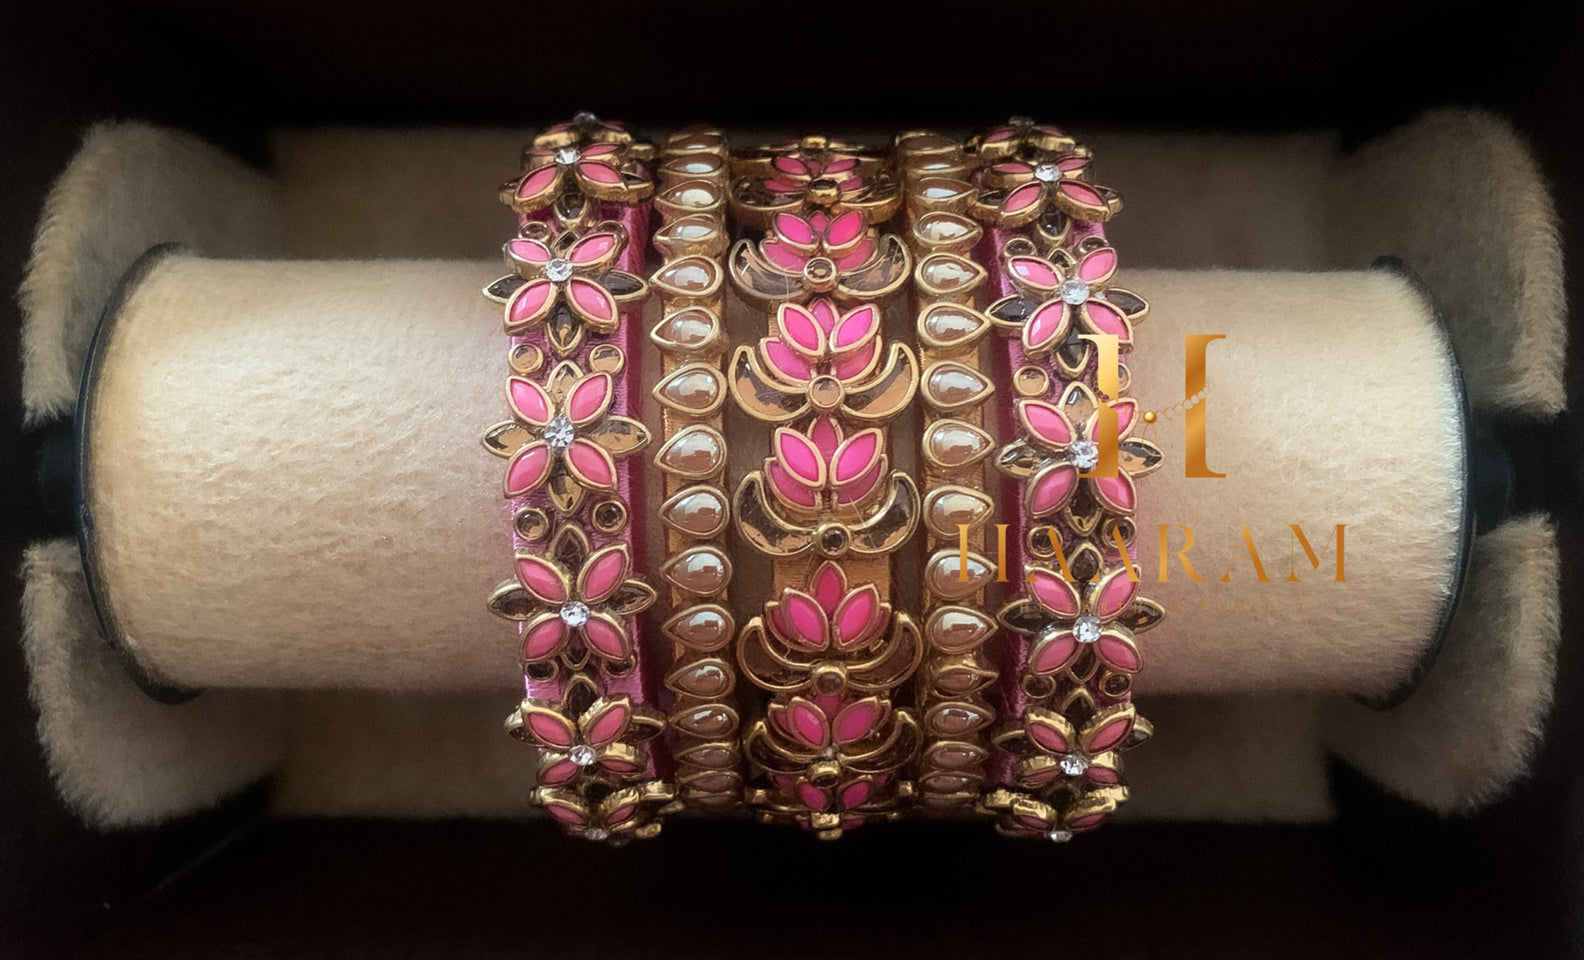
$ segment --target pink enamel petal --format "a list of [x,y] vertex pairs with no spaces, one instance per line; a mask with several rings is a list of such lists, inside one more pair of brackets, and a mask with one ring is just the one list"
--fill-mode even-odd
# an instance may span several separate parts
[[1036,207],[1043,199],[1046,187],[1041,181],[1030,181],[1015,188],[1008,193],[1003,200],[1000,208],[1002,213],[1010,215],[1016,215]]
[[882,344],[877,338],[858,348],[848,356],[844,357],[832,364],[831,373],[846,384],[864,375],[872,368],[876,355],[882,348]]
[[1022,333],[1024,351],[1030,353],[1039,353],[1050,349],[1064,340],[1070,328],[1071,318],[1071,306],[1060,299],[1045,302],[1038,307],[1025,323]]
[[567,287],[574,310],[585,319],[596,323],[608,325],[615,324],[617,317],[617,305],[611,294],[603,287],[591,281],[576,277],[568,281]]
[[831,799],[827,793],[805,781],[798,784],[796,790],[796,794],[798,801],[811,810],[824,811],[831,805]]
[[762,339],[761,344],[761,355],[772,371],[785,380],[798,383],[805,383],[812,379],[813,371],[810,363],[780,340],[776,339]]
[[1015,256],[1008,259],[1007,268],[1017,280],[1026,285],[1044,292],[1054,292],[1064,280],[1057,270],[1048,262],[1040,258],[1029,256]]
[[581,154],[584,157],[604,157],[617,153],[619,149],[618,145],[614,143],[603,142],[590,145],[582,149]]
[[559,166],[551,164],[525,174],[516,186],[515,195],[520,202],[531,203],[544,199],[555,190],[561,179],[561,170]]
[[1102,813],[1097,813],[1074,818],[1068,822],[1068,826],[1075,831],[1092,829],[1098,826],[1106,820],[1108,814]]
[[807,746],[813,749],[824,749],[830,742],[830,732],[828,723],[824,713],[808,700],[799,697],[793,699],[788,703],[782,716],[783,726],[792,734]]
[[845,648],[870,639],[873,633],[873,628],[880,614],[881,603],[878,591],[874,584],[866,584],[846,595],[830,618],[834,633],[834,638],[838,647]]
[[622,181],[619,171],[613,166],[608,163],[597,160],[585,160],[576,165],[579,177],[600,185],[620,185]]
[[565,405],[567,416],[575,426],[585,426],[604,416],[608,409],[614,393],[614,380],[608,372],[599,372],[585,377],[576,382],[567,395]]
[[644,769],[640,765],[612,756],[604,756],[598,759],[599,766],[608,771],[622,775],[635,774]]
[[504,495],[509,498],[520,497],[532,492],[543,485],[551,472],[552,462],[551,452],[543,441],[537,441],[524,447],[513,456],[507,467],[504,484]]
[[1114,248],[1108,246],[1096,249],[1083,257],[1077,268],[1077,276],[1090,283],[1102,283],[1113,274],[1117,265],[1117,255]]
[[570,782],[578,775],[580,767],[569,759],[560,759],[547,764],[539,770],[538,781],[540,785],[557,786]]
[[1045,610],[1059,617],[1066,618],[1075,618],[1080,610],[1080,600],[1076,589],[1055,572],[1044,568],[1037,568],[1029,574],[1028,586],[1030,593]]
[[783,270],[794,273],[801,273],[804,269],[808,258],[794,249],[790,245],[772,238],[766,238],[762,243],[760,248],[766,260]]
[[1082,171],[1090,165],[1090,159],[1082,156],[1070,156],[1057,162],[1058,169],[1065,175],[1069,176]]
[[788,641],[810,649],[825,649],[829,643],[829,620],[826,613],[812,596],[797,590],[787,589],[783,592],[778,612]]
[[1081,647],[1072,631],[1060,631],[1040,641],[1032,651],[1029,658],[1029,669],[1037,675],[1048,676],[1064,669],[1075,661]]
[[1077,488],[1078,474],[1076,467],[1070,464],[1056,464],[1040,471],[1030,480],[1026,498],[1027,508],[1033,517],[1045,517],[1065,506]]
[[844,746],[858,741],[869,735],[878,727],[886,712],[885,704],[877,698],[870,697],[851,704],[840,711],[832,723],[833,736],[837,743]]
[[811,487],[822,487],[826,479],[826,463],[819,450],[809,438],[791,428],[777,428],[773,436],[773,448],[778,462],[801,483]]
[[1124,714],[1105,723],[1097,730],[1087,736],[1087,752],[1096,753],[1112,749],[1120,743],[1131,733],[1135,721],[1131,714]]
[[1056,726],[1043,720],[1030,718],[1026,726],[1026,731],[1030,739],[1043,750],[1055,754],[1065,754],[1071,750],[1069,738]]
[[546,558],[534,554],[516,557],[516,572],[524,587],[539,601],[546,604],[560,604],[569,599],[566,587],[559,567]]
[[1114,669],[1129,673],[1137,673],[1141,666],[1141,658],[1136,646],[1124,636],[1109,632],[1104,632],[1096,643],[1096,652],[1101,659]]
[[543,278],[529,282],[520,288],[512,295],[505,308],[505,318],[508,326],[514,328],[533,324],[543,319],[554,304],[555,284],[549,280]]
[[552,656],[560,649],[566,638],[568,628],[557,615],[552,614],[524,630],[522,637],[522,654],[524,661],[537,662]]
[[1071,422],[1060,408],[1046,401],[1029,399],[1018,401],[1017,412],[1019,421],[1032,438],[1052,447],[1063,448],[1073,440],[1075,432]]
[[833,160],[824,166],[820,171],[822,175],[828,176],[833,174],[847,171],[856,167],[858,161],[853,157],[842,157]]
[[1096,208],[1104,208],[1106,204],[1103,196],[1094,187],[1080,180],[1064,178],[1057,184],[1057,188],[1062,194],[1083,205]]
[[783,154],[773,158],[772,167],[781,173],[800,178],[813,176],[808,166],[800,160],[794,157]]
[[608,660],[617,661],[625,660],[630,651],[629,640],[625,629],[607,614],[592,613],[580,629],[587,645],[592,651]]
[[807,435],[820,451],[822,456],[828,461],[833,457],[842,440],[842,433],[831,417],[819,417],[811,426]]
[[595,262],[612,253],[618,247],[619,239],[614,233],[602,231],[588,235],[576,243],[567,254],[567,259],[574,264],[583,265]]
[[871,470],[882,454],[883,435],[878,428],[871,428],[859,432],[846,440],[838,447],[831,461],[831,483],[839,485],[846,485],[860,478]]
[[[1116,411],[1117,419],[1118,439],[1126,437],[1132,428],[1137,412],[1137,401],[1131,398],[1124,398],[1112,402],[1110,406]],[[1098,439],[1099,423],[1097,418],[1090,432],[1090,439]]]
[[553,255],[547,246],[538,240],[523,238],[516,238],[507,242],[506,251],[511,258],[523,262],[537,265],[541,265],[549,261]]
[[806,220],[792,213],[779,213],[773,219],[773,229],[776,234],[796,244],[807,246],[815,243],[818,237],[813,226]]
[[1108,478],[1102,477],[1091,478],[1092,490],[1101,503],[1112,513],[1127,515],[1133,513],[1136,503],[1136,490],[1132,480],[1127,473],[1119,470],[1117,476]]
[[570,471],[580,484],[590,489],[608,492],[615,489],[616,476],[614,464],[609,454],[601,447],[586,438],[576,438],[564,453],[565,461]]
[[810,580],[810,592],[822,609],[828,615],[832,616],[847,592],[847,579],[841,567],[833,561],[825,561],[815,572]]
[[1106,576],[1095,591],[1092,607],[1094,614],[1104,620],[1110,620],[1121,614],[1132,601],[1138,590],[1139,582],[1129,577],[1129,568],[1120,568]]
[[1121,779],[1119,771],[1111,767],[1092,762],[1084,773],[1086,777],[1092,782],[1102,786],[1111,786],[1119,783]]
[[526,719],[530,734],[541,743],[552,748],[567,749],[575,743],[575,733],[568,721],[561,716],[537,710],[529,713]]
[[1008,161],[993,165],[991,169],[995,172],[1007,176],[1030,176],[1033,172],[1033,168],[1027,164],[1015,161]]
[[1051,764],[1018,776],[1018,783],[1026,788],[1035,789],[1045,786],[1063,774],[1059,765]]
[[812,508],[818,504],[817,488],[812,488],[804,485],[783,468],[780,464],[773,460],[768,462],[766,476],[776,494],[788,503],[801,507]]
[[572,807],[560,804],[547,804],[545,808],[547,813],[562,823],[575,826],[584,826],[587,822],[586,817],[580,812]]
[[873,239],[864,239],[856,243],[851,250],[834,258],[838,270],[843,273],[848,273],[866,264],[874,254],[877,244]]
[[823,332],[828,335],[833,331],[837,318],[835,307],[828,298],[818,298],[808,305],[808,309],[813,315]]
[[838,216],[824,232],[826,242],[829,246],[842,247],[856,240],[864,231],[866,224],[864,216],[857,211],[849,211]]
[[631,568],[629,555],[625,544],[615,544],[600,549],[589,556],[578,576],[577,593],[579,599],[589,604],[601,603],[612,595],[629,575]]
[[509,377],[508,386],[508,401],[515,415],[520,421],[542,428],[547,425],[552,416],[553,404],[546,390],[536,382],[520,377]]
[[865,304],[850,311],[841,317],[835,326],[830,338],[830,346],[833,351],[843,351],[855,348],[873,338],[879,333],[881,322],[880,314],[876,306]]
[[584,733],[589,745],[598,748],[606,746],[613,742],[625,732],[630,718],[630,708],[626,702],[619,700],[608,705],[587,723]]
[[840,806],[844,809],[852,809],[860,806],[868,800],[873,792],[872,784],[866,781],[858,781],[842,788],[838,798]]
[[811,359],[821,356],[826,350],[826,334],[812,313],[800,305],[787,303],[780,306],[777,319],[781,339],[798,352]]
[[1116,336],[1120,345],[1125,347],[1131,343],[1132,324],[1118,310],[1109,304],[1099,300],[1091,299],[1079,308],[1085,321],[1084,325],[1093,332]]
[[616,829],[628,822],[635,816],[639,809],[638,804],[626,804],[612,810],[605,818],[605,824],[607,828]]
[[844,505],[854,504],[864,500],[872,493],[884,477],[886,470],[886,459],[883,454],[866,473],[848,483],[839,485],[835,488],[837,503]]

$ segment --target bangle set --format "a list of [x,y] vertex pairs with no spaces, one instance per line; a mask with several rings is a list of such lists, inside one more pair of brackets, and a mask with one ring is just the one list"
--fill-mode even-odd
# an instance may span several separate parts
[[[506,419],[486,432],[483,445],[501,458],[514,573],[489,595],[491,610],[518,625],[525,696],[506,728],[537,752],[535,803],[573,834],[616,843],[656,834],[671,812],[743,813],[831,838],[871,821],[926,814],[991,816],[1001,832],[1063,840],[1101,824],[1126,797],[1120,756],[1151,733],[1130,702],[1141,633],[1162,619],[1160,606],[1137,596],[1135,481],[1161,465],[1160,449],[1136,437],[1126,358],[1145,302],[1115,283],[1117,259],[1103,231],[1120,198],[1090,180],[1088,153],[1059,131],[1021,119],[966,141],[910,130],[883,149],[816,136],[731,151],[721,131],[696,126],[649,144],[620,125],[584,113],[537,134],[500,198],[518,214],[518,232],[503,247],[510,273],[484,290],[502,308],[507,338]],[[740,430],[759,466],[732,477],[725,423],[730,406],[759,428]],[[769,572],[735,584],[728,603],[734,555]],[[906,550],[917,550],[918,589],[898,582]],[[728,303],[754,320],[728,323]],[[655,402],[646,428],[643,389]],[[912,413],[917,432],[896,429]]]

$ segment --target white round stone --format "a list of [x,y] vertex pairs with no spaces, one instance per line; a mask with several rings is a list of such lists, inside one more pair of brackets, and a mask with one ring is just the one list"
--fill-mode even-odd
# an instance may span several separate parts
[[564,450],[571,445],[575,437],[575,430],[569,418],[563,414],[558,414],[551,419],[543,431],[543,438],[551,449],[559,451]]
[[1082,471],[1091,470],[1098,462],[1099,454],[1098,443],[1085,437],[1072,442],[1068,448],[1068,452],[1074,464]]
[[575,147],[569,146],[563,146],[556,151],[554,157],[556,163],[565,166],[571,165],[577,163],[581,157],[580,153]]
[[568,753],[569,759],[575,764],[581,767],[587,767],[593,764],[597,758],[596,750],[589,745],[580,743],[573,746]]
[[1036,166],[1034,170],[1034,175],[1036,179],[1046,183],[1051,183],[1061,178],[1061,173],[1056,164],[1049,162],[1045,162]]
[[1053,842],[1064,843],[1072,840],[1074,835],[1072,831],[1060,828],[1054,828],[1047,833],[1047,838]]
[[580,627],[587,623],[589,616],[589,609],[586,604],[579,601],[572,601],[563,605],[559,611],[559,615],[565,624],[572,627]]
[[1069,278],[1062,283],[1060,289],[1060,296],[1067,304],[1076,306],[1085,302],[1090,298],[1091,292],[1089,284],[1081,278]]
[[592,841],[599,842],[607,840],[611,834],[606,828],[595,826],[587,828],[584,832],[585,838]]
[[567,259],[558,257],[550,260],[544,267],[545,276],[553,282],[563,282],[569,279],[572,275],[573,270],[572,265]]
[[1077,617],[1072,627],[1075,638],[1081,643],[1093,643],[1099,639],[1101,632],[1101,621],[1096,617],[1088,614]]
[[598,119],[596,115],[589,111],[577,111],[573,117],[573,123],[579,125],[591,125],[597,123]]
[[1079,754],[1074,753],[1065,755],[1058,761],[1063,772],[1069,776],[1081,776],[1088,768],[1089,764],[1087,758]]

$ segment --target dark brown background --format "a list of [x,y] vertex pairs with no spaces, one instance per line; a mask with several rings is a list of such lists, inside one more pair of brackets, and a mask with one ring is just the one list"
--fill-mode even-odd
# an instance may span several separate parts
[[[699,957],[873,955],[884,950],[918,956],[1566,956],[1581,951],[1584,854],[1580,585],[1579,458],[1576,423],[1502,425],[1519,461],[1518,505],[1561,515],[1568,566],[1559,705],[1534,775],[1498,807],[1471,819],[1442,822],[1389,800],[1343,767],[1334,771],[1341,821],[1329,827],[1122,826],[1061,850],[989,839],[981,828],[903,827],[865,830],[836,846],[742,826],[673,824],[664,839],[613,853],[564,840],[547,829],[500,824],[276,823],[259,820],[263,788],[216,813],[160,830],[103,835],[82,828],[55,797],[34,736],[19,648],[16,579],[0,576],[0,948],[9,956],[416,956]],[[186,127],[262,163],[264,129],[297,124],[532,124],[585,108],[657,126],[674,123],[981,126],[1020,111],[1083,127],[1245,131],[1339,128],[1359,141],[1436,105],[1479,104],[1508,113],[1536,148],[1571,236],[1584,221],[1583,30],[1573,7],[1513,1],[1466,11],[1442,3],[1344,0],[1313,10],[1252,0],[1219,3],[959,4],[947,13],[780,3],[456,3],[190,2],[51,4],[0,10],[0,289],[15,290],[43,196],[90,121],[121,116]],[[0,483],[13,514],[3,528],[3,563],[13,570],[23,543],[60,527],[39,497],[34,477],[42,436],[19,431],[17,363],[0,363]],[[17,310],[0,299],[0,356],[17,357]],[[1566,260],[1576,290],[1584,265],[1576,244]],[[609,52],[583,67],[570,52],[594,48]]]

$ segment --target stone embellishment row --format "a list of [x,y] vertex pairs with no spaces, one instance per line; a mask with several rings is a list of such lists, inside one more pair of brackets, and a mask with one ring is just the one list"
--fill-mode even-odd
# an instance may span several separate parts
[[[1001,296],[985,310],[1002,335],[995,375],[1015,391],[995,463],[1006,477],[1009,526],[1019,534],[1008,547],[1021,581],[999,615],[1003,633],[1001,725],[993,733],[992,784],[979,803],[1005,833],[1065,841],[1106,821],[1127,798],[1120,755],[1148,738],[1152,729],[1131,703],[1132,678],[1143,664],[1134,637],[1161,621],[1161,607],[1136,595],[1140,576],[1129,554],[1135,539],[1136,480],[1160,466],[1161,451],[1132,435],[1139,410],[1127,391],[1134,329],[1148,311],[1144,300],[1116,285],[1117,255],[1105,239],[1104,222],[1121,208],[1118,196],[1090,181],[1089,154],[1057,129],[1018,118],[969,144],[978,164],[970,210],[987,225],[979,254]],[[1105,463],[1101,452],[1115,440],[1116,463]]]
[[916,257],[914,314],[921,359],[922,421],[919,468],[925,530],[922,615],[926,653],[916,692],[926,740],[919,759],[917,804],[928,812],[947,814],[971,810],[979,798],[991,747],[986,737],[996,714],[988,693],[998,676],[983,647],[997,631],[996,620],[985,609],[986,583],[994,574],[984,554],[985,528],[995,509],[985,486],[986,463],[994,443],[985,429],[987,407],[997,394],[983,364],[984,341],[993,324],[977,307],[987,273],[971,259],[984,230],[969,214],[978,190],[968,181],[972,164],[960,141],[923,131],[900,134],[894,146],[905,182],[908,243]]
[[922,739],[914,712],[894,700],[921,662],[922,642],[912,620],[889,602],[894,554],[914,533],[918,518],[918,493],[910,478],[890,467],[888,423],[910,404],[918,384],[917,359],[907,345],[884,342],[882,307],[907,281],[912,259],[899,239],[876,229],[900,207],[902,194],[881,156],[815,136],[733,156],[732,208],[740,223],[765,230],[760,241],[739,240],[729,255],[729,271],[741,298],[769,312],[769,333],[755,345],[739,345],[729,366],[731,394],[748,415],[772,426],[770,457],[739,484],[734,498],[736,523],[745,543],[773,560],[773,596],[737,638],[742,675],[768,698],[762,715],[746,726],[742,741],[756,777],[747,798],[765,821],[794,821],[829,839],[870,820],[895,817],[914,792],[908,771]]
[[667,554],[659,569],[670,595],[670,612],[661,629],[671,648],[664,685],[674,698],[667,718],[673,733],[679,796],[689,807],[710,812],[728,811],[739,806],[744,785],[736,701],[737,670],[729,649],[737,628],[726,600],[733,569],[724,547],[731,512],[726,484],[727,450],[722,426],[727,391],[724,362],[729,343],[725,333],[725,254],[729,244],[725,200],[729,172],[727,143],[718,130],[691,127],[669,138],[661,147],[655,205],[659,221],[654,243],[663,260],[650,280],[660,302],[660,316],[648,333],[661,358],[660,378],[651,391],[661,409],[664,438],[654,461],[664,481],[659,510]]
[[661,815],[677,805],[662,731],[666,725],[647,682],[639,615],[654,604],[657,592],[633,572],[635,547],[631,503],[642,498],[642,471],[630,465],[652,439],[637,414],[636,323],[649,286],[638,274],[649,227],[652,150],[618,126],[581,113],[572,122],[543,129],[524,153],[524,173],[503,187],[500,198],[519,214],[519,233],[503,246],[510,273],[487,287],[484,295],[500,303],[509,344],[505,404],[512,416],[485,433],[484,447],[505,459],[502,492],[510,510],[515,574],[490,595],[491,610],[518,624],[526,697],[507,719],[508,732],[538,749],[539,765],[535,802],[573,834],[617,843],[659,833]]

